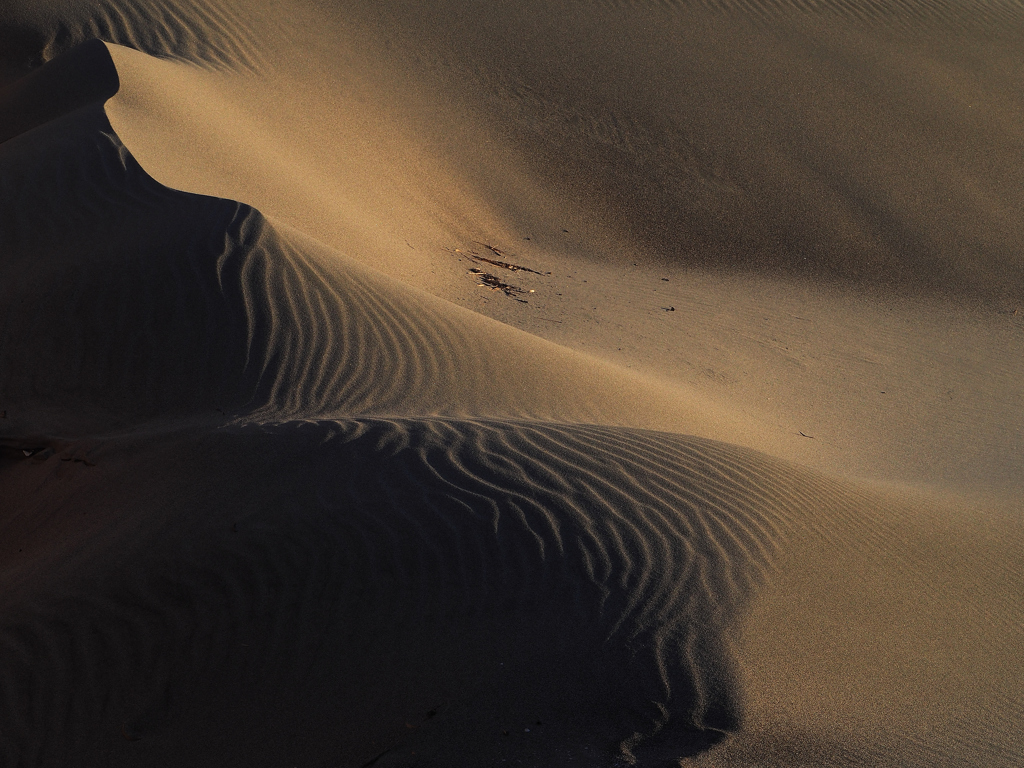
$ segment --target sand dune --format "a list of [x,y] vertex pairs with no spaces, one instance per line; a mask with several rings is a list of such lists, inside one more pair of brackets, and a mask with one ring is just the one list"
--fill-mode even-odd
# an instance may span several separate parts
[[[1019,195],[1020,105],[1014,78],[1021,23],[1017,4],[979,3],[975,11],[954,3],[870,3],[759,4],[764,13],[702,10],[699,3],[637,3],[615,7],[499,2],[481,16],[471,4],[448,3],[430,8],[397,2],[347,5],[343,12],[321,14],[322,38],[312,34],[305,86],[347,113],[360,107],[317,82],[315,73],[335,72],[347,85],[373,72],[375,107],[400,98],[428,150],[453,164],[520,237],[569,229],[583,239],[590,254],[633,246],[632,258],[800,277],[887,292],[964,294],[989,301],[1020,302],[1019,218],[1010,214]],[[876,22],[844,20],[843,7],[878,15]],[[302,63],[280,61],[279,70],[303,73]],[[342,131],[327,124],[314,132],[331,138]],[[344,61],[337,65],[331,45],[345,47]],[[970,21],[942,17],[958,7]],[[133,143],[141,153],[148,140],[138,135]]]
[[[4,484],[14,503],[5,518],[4,631],[5,745],[13,764],[115,764],[245,763],[292,759],[362,764],[381,754],[383,764],[477,764],[508,759],[601,764],[619,752],[647,761],[699,753],[737,726],[744,708],[734,652],[737,617],[776,577],[781,562],[797,574],[824,547],[870,564],[878,581],[897,591],[913,578],[915,600],[938,601],[928,612],[963,622],[951,648],[974,655],[973,691],[961,691],[954,717],[969,703],[984,743],[1013,750],[987,712],[1007,712],[992,690],[1019,702],[1013,640],[1020,631],[1020,571],[978,572],[970,535],[960,538],[965,570],[977,580],[970,590],[1009,623],[976,625],[954,595],[920,577],[931,569],[948,570],[942,546],[915,553],[904,545],[933,528],[842,485],[755,453],[700,439],[617,428],[520,422],[361,418],[352,421],[289,423],[213,432],[185,432],[34,446],[37,455],[8,464]],[[895,726],[882,756],[895,764],[921,757]],[[878,730],[846,721],[853,735],[829,748],[862,750]],[[918,616],[887,617],[919,643],[934,630]],[[888,722],[908,726],[897,695],[871,703]],[[991,757],[976,745],[956,743],[958,758],[968,762]],[[918,706],[942,705],[941,692],[918,692]],[[938,657],[911,665],[917,677],[942,660]],[[840,680],[859,679],[856,670],[843,670]]]
[[319,246],[281,233],[257,211],[238,203],[177,192],[153,182],[113,134],[100,106],[85,107],[9,141],[0,152],[5,196],[23,201],[4,218],[4,382],[10,423],[45,431],[104,430],[157,419],[198,416],[265,420],[391,413],[533,416],[563,420],[694,427],[708,421],[704,399],[633,377],[620,370],[498,324],[397,284]]
[[536,765],[1021,765],[1024,717],[1021,489],[1021,278],[1019,41],[1024,11],[1012,2],[674,2],[350,4],[124,1],[11,4],[0,13],[0,765]]

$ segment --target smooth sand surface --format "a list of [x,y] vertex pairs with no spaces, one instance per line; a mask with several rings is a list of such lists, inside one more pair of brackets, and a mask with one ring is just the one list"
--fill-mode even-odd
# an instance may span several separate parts
[[0,766],[1018,766],[1024,763],[1024,176],[1024,5],[1006,0],[643,1],[326,3],[315,0],[16,0],[0,9]]

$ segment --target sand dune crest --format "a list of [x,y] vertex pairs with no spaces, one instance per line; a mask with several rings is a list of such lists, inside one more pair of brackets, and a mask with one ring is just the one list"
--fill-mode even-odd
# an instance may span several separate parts
[[7,61],[7,67],[37,66],[73,49],[84,42],[95,39],[126,46],[157,56],[178,58],[217,68],[256,71],[260,65],[259,44],[242,8],[230,0],[154,0],[142,3],[119,0],[88,0],[71,4],[59,4],[51,2],[14,2],[0,13],[0,41],[8,42],[8,49],[17,53],[22,61]]
[[[0,149],[3,195],[26,204],[3,211],[3,343],[6,353],[0,368],[0,391],[10,407],[10,422],[34,431],[108,429],[168,416],[267,420],[380,413],[494,415],[649,425],[667,422],[694,427],[707,423],[707,404],[666,386],[639,381],[625,372],[500,325],[389,280],[301,236],[279,230],[254,209],[236,202],[173,191],[150,179],[113,132],[99,104],[73,112],[5,143]],[[47,226],[59,217],[62,227]]]
[[[760,455],[700,439],[617,428],[520,422],[392,419],[278,424],[223,431],[86,442],[38,459],[7,460],[3,629],[6,748],[30,762],[52,764],[79,750],[80,764],[93,764],[105,748],[115,756],[158,754],[197,711],[213,719],[192,736],[212,749],[214,733],[229,726],[212,703],[225,695],[234,711],[246,696],[312,696],[303,708],[333,707],[333,732],[307,736],[311,751],[335,744],[353,759],[383,735],[368,723],[393,720],[416,701],[450,702],[451,709],[402,748],[436,753],[430,764],[444,764],[455,744],[444,745],[445,733],[484,730],[469,739],[482,756],[516,753],[501,733],[517,721],[543,721],[553,743],[588,754],[678,757],[705,748],[736,727],[741,708],[733,670],[731,629],[795,532],[830,523],[813,499],[827,496],[841,507],[837,489]],[[143,505],[119,478],[150,476],[147,495],[164,501]],[[365,708],[376,696],[374,674],[390,679],[392,703]],[[17,501],[19,488],[45,479],[49,491]],[[224,487],[218,478],[225,461],[241,472]],[[528,679],[500,678],[525,665],[538,665]],[[141,746],[120,740],[122,726]]]

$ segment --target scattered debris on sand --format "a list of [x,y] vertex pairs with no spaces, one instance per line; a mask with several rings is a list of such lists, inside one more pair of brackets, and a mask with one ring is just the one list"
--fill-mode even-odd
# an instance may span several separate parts
[[[483,262],[512,271],[523,271],[539,275],[550,274],[550,272],[544,273],[519,265],[510,262],[494,260],[480,255],[474,252],[469,252],[467,255],[478,261]],[[473,241],[478,245],[482,245],[496,255],[502,258],[507,258],[506,253],[494,246],[477,241]]]
[[[529,303],[526,299],[520,298],[521,295],[535,293],[533,289],[526,289],[506,283],[498,277],[479,268],[473,267],[468,270],[478,281],[478,286],[501,291],[506,295],[522,303]],[[552,274],[549,272],[543,273],[533,269],[507,261],[493,259],[482,255],[475,250],[465,251],[458,248],[446,249],[454,255],[465,256],[478,263],[484,263],[514,272],[521,271],[543,276]],[[477,241],[473,242],[488,249],[491,253],[504,259],[508,258],[507,254],[497,247]]]
[[528,291],[520,287],[511,285],[502,281],[496,276],[482,271],[476,268],[472,268],[468,271],[477,277],[479,281],[478,285],[482,287],[487,287],[493,290],[500,290],[508,296],[517,300],[523,303],[529,303],[524,299],[519,298],[519,295],[535,292],[531,290]]

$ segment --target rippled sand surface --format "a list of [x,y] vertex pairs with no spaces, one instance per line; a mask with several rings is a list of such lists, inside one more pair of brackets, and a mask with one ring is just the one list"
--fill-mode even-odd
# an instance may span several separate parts
[[1007,0],[759,2],[350,2],[236,0],[17,0],[0,10],[0,766],[1017,766],[1024,762],[1024,483],[1024,178],[1018,161],[1024,148],[1024,6]]

